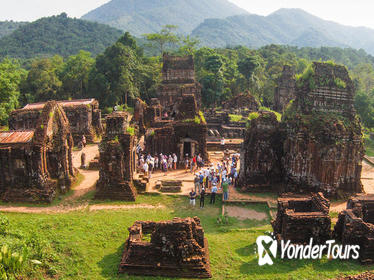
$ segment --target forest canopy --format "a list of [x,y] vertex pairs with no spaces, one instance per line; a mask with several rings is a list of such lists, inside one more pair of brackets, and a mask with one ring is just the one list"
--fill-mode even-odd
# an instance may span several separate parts
[[[218,48],[198,47],[198,42],[195,38],[180,36],[174,33],[174,27],[165,32],[160,32],[155,36],[145,35],[150,41],[145,50],[138,44],[139,40],[126,33],[96,57],[94,53],[81,50],[67,57],[56,55],[43,58],[35,58],[30,61],[24,60],[19,61],[3,59],[2,64],[7,65],[0,68],[0,75],[5,88],[12,88],[2,93],[2,100],[10,100],[6,109],[2,108],[1,122],[5,124],[9,110],[28,103],[56,99],[70,99],[94,97],[98,99],[103,109],[111,108],[117,104],[132,105],[137,97],[147,101],[156,96],[157,88],[160,82],[162,62],[160,47],[157,43],[162,41],[162,50],[177,55],[193,54],[195,62],[196,77],[202,86],[202,99],[204,107],[213,107],[243,92],[250,91],[263,107],[273,108],[274,91],[285,64],[290,65],[295,70],[295,74],[301,74],[312,61],[326,61],[331,60],[336,63],[346,65],[354,82],[357,93],[355,99],[356,108],[365,126],[374,129],[374,57],[361,50],[324,47],[318,48],[303,48],[275,45],[266,46],[256,50],[241,46],[230,48]],[[15,77],[9,79],[9,66]],[[151,51],[157,55],[148,55]],[[150,44],[154,49],[150,51]]]

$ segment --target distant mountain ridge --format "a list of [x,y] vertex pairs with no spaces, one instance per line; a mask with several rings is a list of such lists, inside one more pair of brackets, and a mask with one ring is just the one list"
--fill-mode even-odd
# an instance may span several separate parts
[[7,21],[0,21],[0,38],[2,37],[10,34],[18,28],[23,25],[27,24],[27,22],[23,22]]
[[207,19],[192,31],[192,35],[199,38],[203,45],[213,47],[222,47],[240,45],[244,45],[255,48],[270,44],[279,44],[292,45],[300,47],[318,47],[322,46],[339,47],[350,47],[358,49],[363,49],[374,55],[374,29],[363,27],[352,27],[321,19],[300,9],[281,9],[267,16],[261,16],[252,14],[232,16],[224,19]]
[[158,32],[163,25],[170,24],[177,25],[180,32],[188,34],[207,18],[224,18],[235,15],[244,14],[248,14],[248,12],[238,7],[232,3],[226,0],[113,0],[82,16],[82,19],[94,21],[107,24],[114,27],[131,33],[136,36],[139,36],[148,33]]
[[67,56],[75,54],[82,50],[88,51],[95,55],[102,52],[109,46],[116,42],[123,32],[119,30],[106,25],[79,19],[69,18],[64,12],[62,15],[42,18],[34,22],[22,25],[9,35],[0,38],[0,58],[5,56],[21,58],[46,57],[56,55]]

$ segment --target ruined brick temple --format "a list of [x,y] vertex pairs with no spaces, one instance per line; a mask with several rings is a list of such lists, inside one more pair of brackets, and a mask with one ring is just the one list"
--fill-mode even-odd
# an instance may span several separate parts
[[253,191],[259,188],[264,191],[271,190],[271,185],[280,183],[282,180],[281,173],[281,166],[280,164],[282,156],[282,138],[279,132],[280,123],[277,120],[275,114],[268,112],[259,113],[259,117],[251,121],[251,125],[247,130],[243,144],[244,149],[241,154],[240,177],[239,179],[241,183],[243,191]]
[[190,94],[194,95],[198,103],[200,103],[201,95],[201,85],[197,82],[195,78],[194,61],[192,55],[182,57],[178,56],[171,56],[165,53],[163,56],[162,81],[158,91],[158,97],[160,101],[161,106],[165,108],[171,107],[185,94]]
[[54,101],[46,102],[39,113],[37,119],[31,119],[34,123],[31,128],[20,130],[12,130],[0,132],[0,198],[5,201],[36,202],[51,202],[58,192],[66,192],[70,187],[74,173],[72,162],[72,153],[73,141],[68,120],[62,107]]
[[351,198],[347,203],[346,211],[345,209],[339,215],[338,221],[335,226],[333,234],[333,237],[340,241],[344,245],[360,245],[359,260],[363,263],[374,263],[374,195],[358,195]]
[[[208,159],[206,139],[207,131],[207,126],[204,118],[198,110],[198,106],[194,95],[190,94],[184,94],[175,106],[173,118],[164,119],[160,118],[158,114],[152,114],[153,119],[147,118],[146,122],[150,124],[147,128],[145,139],[146,147],[146,152],[155,155],[162,153],[166,155],[176,154],[180,160],[184,159],[186,155],[190,156],[200,154],[204,159]],[[157,112],[158,105],[153,105],[151,110],[156,110]]]
[[291,100],[295,99],[296,83],[295,78],[295,74],[291,66],[287,65],[285,65],[283,69],[282,74],[278,80],[278,84],[275,90],[274,99],[274,110],[278,112],[283,112],[283,111]]
[[133,183],[133,176],[135,169],[135,137],[128,130],[131,119],[131,115],[126,112],[115,112],[106,117],[106,130],[105,135],[99,147],[100,155],[100,159],[99,163],[100,167],[100,176],[96,186],[97,191],[95,197],[99,199],[109,199],[131,201],[135,201],[137,192]]
[[[269,177],[267,184],[274,185],[276,176],[269,176],[269,170],[274,169],[283,183],[285,191],[300,192],[322,192],[328,196],[341,196],[362,191],[361,177],[362,161],[364,154],[361,125],[353,106],[354,90],[353,84],[345,67],[326,63],[314,63],[307,73],[297,81],[296,94],[296,100],[285,110],[281,123],[269,122],[262,113],[258,119],[251,121],[242,150],[242,165],[238,185],[246,190],[248,185],[263,185],[263,178]],[[256,184],[256,176],[259,180]]]
[[276,219],[272,221],[273,231],[278,242],[282,240],[288,241],[289,240],[295,244],[308,244],[311,238],[313,238],[313,244],[323,244],[331,238],[331,220],[329,214],[330,202],[324,197],[322,193],[316,193],[318,194],[305,195],[285,194],[278,198],[278,210]]
[[[80,100],[74,100],[58,101],[58,104],[62,106],[69,121],[70,126],[70,130],[73,136],[74,142],[76,145],[81,141],[83,134],[89,143],[94,141],[95,138],[101,136],[103,130],[101,122],[101,112],[99,108],[99,103],[94,99],[82,99]],[[35,128],[38,120],[43,109],[47,102],[42,102],[27,105],[21,109],[13,111],[10,115],[9,120],[9,127],[14,130],[31,129]]]
[[[242,93],[222,103],[222,108],[218,109],[212,108],[205,111],[204,114],[208,127],[208,134],[209,140],[219,140],[223,137],[227,139],[235,139],[244,138],[246,130],[246,122],[248,115],[252,112],[257,112],[259,109],[259,105],[255,98],[248,92]],[[232,121],[229,115],[235,115],[242,116],[242,121]]]
[[[137,221],[129,229],[129,237],[126,242],[122,259],[119,268],[119,272],[138,275],[191,278],[211,278],[208,244],[207,240],[204,236],[204,232],[199,219],[196,217],[183,219],[175,218],[171,221],[157,222],[151,222]],[[145,236],[150,235],[150,240]]]

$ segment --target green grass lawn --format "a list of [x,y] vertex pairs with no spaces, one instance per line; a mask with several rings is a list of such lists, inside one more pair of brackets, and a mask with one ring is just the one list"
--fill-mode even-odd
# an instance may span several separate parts
[[[361,266],[357,261],[331,261],[326,259],[314,261],[303,261],[297,260],[283,261],[277,260],[273,266],[258,267],[255,252],[255,242],[257,237],[267,231],[272,231],[268,219],[262,222],[247,220],[242,222],[230,217],[227,224],[216,224],[221,212],[220,200],[215,207],[207,205],[205,209],[195,208],[190,208],[186,197],[158,195],[140,195],[135,203],[162,204],[166,207],[154,209],[132,209],[113,211],[98,211],[94,212],[82,211],[63,214],[17,214],[13,213],[5,214],[11,222],[7,235],[0,235],[0,244],[7,244],[16,251],[20,251],[23,246],[30,248],[30,258],[42,261],[42,265],[36,266],[29,265],[23,273],[25,279],[166,279],[164,278],[151,278],[116,275],[125,242],[128,236],[128,228],[137,220],[166,220],[178,217],[198,216],[201,220],[209,245],[213,279],[327,279],[342,274],[356,274],[374,268],[367,266]],[[254,205],[255,211],[268,211],[262,206]]]

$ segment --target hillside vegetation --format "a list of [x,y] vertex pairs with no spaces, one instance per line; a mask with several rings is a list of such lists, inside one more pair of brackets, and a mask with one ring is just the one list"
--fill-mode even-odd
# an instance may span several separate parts
[[225,19],[207,19],[192,32],[192,36],[198,37],[203,45],[211,47],[221,47],[243,45],[255,48],[270,44],[282,44],[303,47],[319,47],[323,46],[338,47],[350,47],[358,49],[364,49],[369,53],[374,54],[374,30],[363,27],[354,27],[346,26],[319,18],[300,9],[281,9],[267,16],[261,16],[253,14],[232,16]]
[[2,37],[10,34],[18,28],[23,25],[27,24],[27,22],[21,22],[7,21],[3,21],[1,22],[0,23],[0,38]]
[[159,31],[163,25],[172,24],[177,25],[182,33],[189,33],[207,18],[224,18],[229,16],[248,13],[226,0],[131,0],[113,0],[108,3],[90,12],[82,17],[84,19],[108,24],[111,26],[127,31],[136,36],[139,36],[145,33],[149,33]]
[[65,57],[74,54],[81,50],[89,51],[95,55],[104,51],[106,47],[112,44],[121,36],[122,32],[118,30],[108,26],[83,20],[69,18],[64,12],[62,15],[43,18],[31,23],[23,25],[9,35],[5,36],[0,39],[0,57],[32,58],[37,56],[42,57],[52,56],[57,54]]

